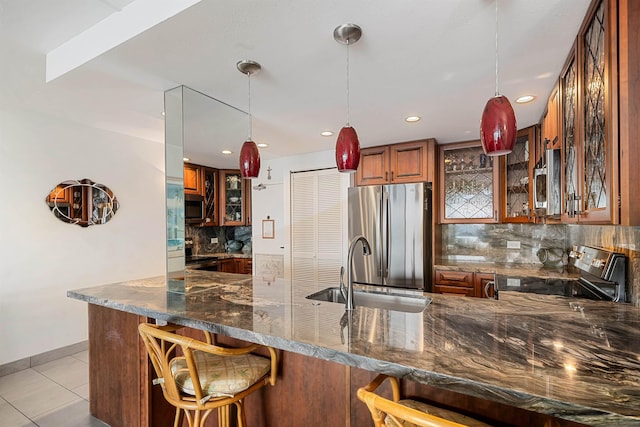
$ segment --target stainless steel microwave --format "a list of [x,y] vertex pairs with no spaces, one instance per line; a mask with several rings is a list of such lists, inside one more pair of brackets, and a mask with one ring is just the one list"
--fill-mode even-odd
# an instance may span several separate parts
[[555,150],[547,149],[544,156],[544,166],[534,169],[534,209],[543,211],[545,216],[557,216],[561,215],[562,204],[561,201],[561,164],[560,149]]
[[185,215],[185,222],[190,223],[201,223],[204,219],[204,197],[200,195],[190,194],[185,194],[184,197],[185,203],[185,207],[184,211]]

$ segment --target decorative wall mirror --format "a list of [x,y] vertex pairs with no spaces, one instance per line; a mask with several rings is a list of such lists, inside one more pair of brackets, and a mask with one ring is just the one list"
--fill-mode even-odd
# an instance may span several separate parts
[[85,227],[92,225],[103,224],[109,221],[115,214],[119,206],[118,202],[112,191],[104,185],[96,183],[88,179],[83,179],[78,181],[74,180],[64,181],[53,188],[46,198],[46,202],[53,214],[62,221],[67,223],[79,225]]

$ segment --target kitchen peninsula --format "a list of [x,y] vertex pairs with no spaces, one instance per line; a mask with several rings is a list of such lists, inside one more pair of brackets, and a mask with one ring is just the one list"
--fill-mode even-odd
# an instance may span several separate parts
[[[306,425],[318,414],[331,421],[327,425],[361,425],[368,423],[365,406],[355,399],[355,389],[367,383],[376,371],[404,378],[404,392],[429,398],[457,395],[457,401],[468,400],[472,411],[496,423],[515,425],[574,425],[578,423],[601,426],[640,425],[640,310],[630,305],[567,299],[563,297],[503,292],[500,301],[432,294],[433,301],[421,314],[359,307],[348,317],[343,305],[309,300],[304,297],[328,286],[279,280],[267,282],[258,277],[223,273],[189,272],[186,294],[167,293],[164,276],[68,291],[68,296],[89,303],[89,334],[91,366],[91,410],[99,419],[103,414],[140,416],[139,425],[161,425],[151,421],[161,392],[151,388],[149,377],[135,378],[135,365],[146,365],[146,355],[137,338],[136,323],[156,319],[241,340],[265,344],[282,350],[282,375],[274,389],[267,388],[257,402],[247,399],[249,422],[261,410],[255,425],[266,425],[260,417],[276,417],[281,425]],[[122,391],[141,398],[130,401],[119,395]],[[107,352],[120,358],[117,365],[110,361]],[[99,388],[122,384],[123,390]],[[134,380],[141,381],[139,391]]]

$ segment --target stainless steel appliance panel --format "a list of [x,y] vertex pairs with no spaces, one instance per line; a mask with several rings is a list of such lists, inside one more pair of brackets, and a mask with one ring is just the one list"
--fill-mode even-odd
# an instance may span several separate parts
[[381,227],[383,222],[382,213],[382,186],[367,186],[349,188],[348,195],[348,216],[349,240],[354,236],[361,235],[366,237],[374,253],[365,257],[360,249],[356,250],[353,257],[353,279],[357,282],[383,285],[381,257],[383,240]]
[[355,251],[353,265],[353,281],[359,283],[409,288],[426,289],[426,278],[431,277],[425,272],[430,272],[431,244],[431,189],[429,183],[353,187],[349,189],[349,240],[360,234],[364,235],[370,243],[373,253],[365,257],[359,249]]
[[425,229],[424,216],[424,192],[422,184],[408,184],[406,185],[392,185],[383,187],[383,192],[388,193],[387,209],[389,232],[387,236],[387,248],[383,255],[384,283],[389,286],[404,287],[423,287],[424,281]]

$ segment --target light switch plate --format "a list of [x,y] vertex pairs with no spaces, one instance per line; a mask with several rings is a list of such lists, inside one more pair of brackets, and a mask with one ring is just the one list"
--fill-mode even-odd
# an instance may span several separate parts
[[507,248],[510,249],[520,249],[521,245],[521,242],[519,241],[507,241]]
[[218,239],[217,237],[213,237],[210,239],[210,243],[212,244],[216,244],[218,243]]

